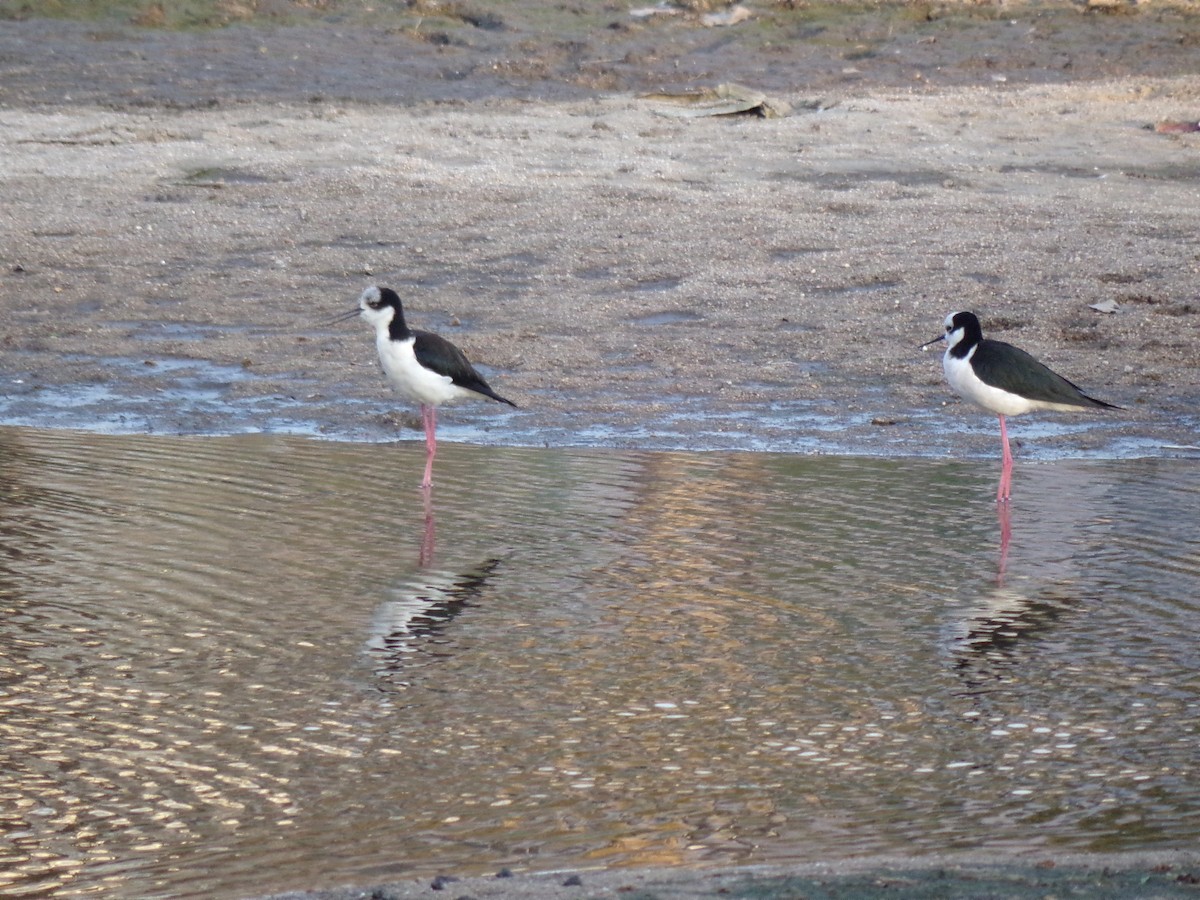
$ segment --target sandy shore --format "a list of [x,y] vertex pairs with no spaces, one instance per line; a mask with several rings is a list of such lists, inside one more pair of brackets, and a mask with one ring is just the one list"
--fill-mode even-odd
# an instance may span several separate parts
[[[948,394],[936,356],[916,352],[954,309],[976,309],[990,335],[1023,345],[1096,395],[1128,408],[1099,427],[1038,437],[1047,452],[1164,453],[1195,441],[1200,384],[1194,349],[1200,344],[1200,135],[1156,133],[1154,123],[1200,119],[1200,76],[1191,71],[1070,70],[1080,37],[1038,33],[1036,21],[988,26],[1035,29],[985,65],[917,29],[906,44],[790,74],[766,54],[728,66],[695,63],[727,51],[714,32],[688,32],[682,88],[764,74],[762,87],[795,107],[791,117],[682,117],[641,91],[664,84],[672,59],[668,32],[636,32],[646,70],[560,81],[549,68],[464,97],[436,43],[417,53],[433,74],[395,103],[373,78],[373,53],[347,58],[355,44],[378,51],[397,36],[339,31],[330,46],[347,52],[337,92],[305,68],[302,50],[319,42],[312,31],[141,37],[126,30],[26,22],[5,27],[0,102],[0,342],[7,411],[53,425],[64,412],[49,401],[80,385],[96,389],[116,408],[154,398],[151,429],[195,433],[278,426],[281,414],[333,435],[386,438],[415,420],[386,397],[364,327],[327,325],[370,282],[390,283],[404,294],[414,323],[452,336],[523,409],[501,419],[483,406],[446,414],[491,441],[788,449],[807,421],[834,428],[830,447],[892,455],[995,453],[991,426]],[[584,874],[585,894],[706,896],[746,876],[744,872]],[[549,877],[455,883],[446,896],[583,896]],[[218,373],[219,403],[175,403],[178,361],[200,361]],[[165,86],[143,62],[188,49]],[[261,95],[245,88],[261,62],[279,83]],[[465,48],[482,80],[487,43]],[[944,50],[945,77],[916,57]],[[376,895],[410,897],[431,889],[423,882]],[[1090,308],[1111,300],[1117,313]]]
[[[1099,427],[1037,440],[1041,451],[1147,452],[1192,441],[1200,380],[1194,362],[1200,319],[1196,288],[1200,134],[1158,134],[1146,126],[1200,116],[1200,76],[1187,75],[1043,84],[906,89],[853,83],[810,95],[802,85],[778,95],[797,109],[790,118],[677,118],[669,104],[625,92],[549,102],[527,98],[396,105],[316,99],[101,106],[38,95],[0,109],[3,347],[9,410],[36,415],[46,390],[67,385],[102,386],[110,403],[176,390],[171,361],[199,360],[229,374],[216,405],[157,404],[153,430],[198,432],[254,429],[282,407],[323,432],[386,439],[414,417],[392,405],[375,370],[373,344],[362,326],[324,324],[375,280],[399,288],[417,325],[443,331],[460,343],[522,411],[499,420],[484,406],[448,413],[447,420],[479,424],[478,440],[788,449],[809,420],[837,429],[837,446],[877,453],[994,452],[991,427],[948,394],[936,356],[916,352],[950,310],[975,309],[990,335],[1021,344],[1097,395],[1130,409]],[[62,25],[60,58],[80,53],[78,26]],[[275,54],[241,37],[223,52]],[[714,421],[703,441],[688,434],[698,417]],[[1089,308],[1105,300],[1120,305],[1115,315]]]

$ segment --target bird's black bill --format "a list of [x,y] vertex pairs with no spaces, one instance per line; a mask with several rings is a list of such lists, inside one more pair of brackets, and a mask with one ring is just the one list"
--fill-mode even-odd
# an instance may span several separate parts
[[360,308],[356,306],[352,309],[348,310],[343,313],[336,316],[327,323],[331,325],[340,323],[359,316],[361,312]]
[[943,334],[920,345],[919,349],[924,350],[928,347],[936,343],[938,343],[946,339],[946,335]]

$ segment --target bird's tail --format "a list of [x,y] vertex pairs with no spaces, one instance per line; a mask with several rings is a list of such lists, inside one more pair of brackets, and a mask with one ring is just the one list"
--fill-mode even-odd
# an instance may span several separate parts
[[508,405],[514,408],[519,408],[516,403],[500,395],[489,387],[485,389],[476,388],[477,391],[487,397],[494,400]]

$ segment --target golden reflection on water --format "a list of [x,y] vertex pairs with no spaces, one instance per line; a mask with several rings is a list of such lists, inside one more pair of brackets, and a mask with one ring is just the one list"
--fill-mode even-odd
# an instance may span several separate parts
[[125,438],[0,429],[0,770],[0,894],[106,889],[113,897],[165,893],[228,897],[437,872],[594,865],[684,865],[989,848],[1153,849],[1189,845],[1197,838],[1197,666],[1191,631],[1200,583],[1197,543],[1178,523],[1196,520],[1200,480],[1185,464],[1161,461],[1028,465],[1019,472],[1006,546],[985,465],[768,455],[526,450],[446,446],[431,500],[416,489],[422,455],[408,446],[349,445],[270,436],[211,439]]

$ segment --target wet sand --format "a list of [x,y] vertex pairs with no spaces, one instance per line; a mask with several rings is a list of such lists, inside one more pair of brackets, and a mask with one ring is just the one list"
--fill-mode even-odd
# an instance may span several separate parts
[[[679,446],[752,448],[764,434],[760,411],[781,409],[838,423],[840,447],[890,455],[995,453],[992,432],[949,433],[981,417],[948,394],[936,356],[916,352],[953,309],[976,309],[990,335],[1023,345],[1094,394],[1128,409],[1097,427],[1038,439],[1052,453],[1168,453],[1196,441],[1200,135],[1156,133],[1154,123],[1200,119],[1197,16],[1172,6],[1108,16],[1065,7],[858,20],[854,30],[777,9],[746,26],[713,30],[683,19],[640,24],[613,10],[592,31],[543,33],[527,20],[447,26],[432,39],[409,23],[381,29],[351,22],[185,34],[34,20],[0,26],[0,304],[5,392],[11,404],[56,421],[43,400],[65,386],[103,386],[118,406],[130,395],[163,397],[153,429],[204,434],[263,427],[264,409],[299,408],[318,432],[384,440],[417,420],[386,397],[364,327],[327,325],[370,282],[390,283],[404,294],[414,323],[452,336],[523,409],[506,420],[523,439],[636,446],[639,427],[667,428]],[[743,81],[793,105],[791,117],[680,118],[643,91],[672,90]],[[213,408],[172,407],[172,360],[197,360],[234,372]],[[691,874],[584,874],[584,882],[627,893]],[[661,424],[680,406],[739,424],[725,436],[692,434],[686,417]],[[445,415],[486,429],[496,411],[479,405]],[[448,884],[449,895],[501,896],[489,882]],[[1089,307],[1116,300],[1114,315]],[[698,895],[693,880],[673,894]],[[512,439],[495,428],[480,440]]]
[[546,873],[538,875],[460,878],[451,876],[381,885],[371,889],[352,888],[275,895],[272,900],[402,900],[406,898],[439,896],[488,900],[617,897],[657,900],[712,897],[781,900],[800,898],[851,900],[885,897],[901,900],[943,897],[1039,898],[1057,896],[1093,897],[1152,896],[1160,898],[1189,897],[1195,892],[1197,857],[1190,853],[1166,853],[1128,856],[1069,856],[1015,862],[991,856],[969,855],[921,860],[899,859],[856,860],[827,865],[729,867],[700,870],[649,869]]

